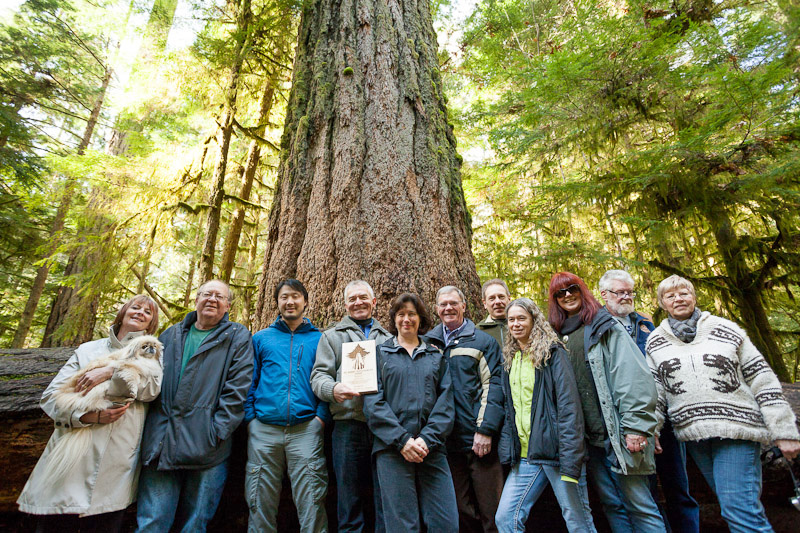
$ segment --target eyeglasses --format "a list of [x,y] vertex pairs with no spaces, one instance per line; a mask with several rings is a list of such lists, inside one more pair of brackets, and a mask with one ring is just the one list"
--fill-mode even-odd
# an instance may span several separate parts
[[671,302],[675,300],[675,299],[679,297],[684,300],[691,297],[693,295],[687,291],[682,291],[677,293],[674,292],[668,293],[662,297],[662,301]]
[[628,297],[629,298],[635,298],[637,293],[635,290],[629,291],[614,291],[610,289],[606,291],[612,294],[613,294],[618,298]]
[[198,293],[198,297],[204,299],[208,300],[213,299],[220,301],[224,301],[228,299],[228,296],[219,293],[208,291],[202,291]]
[[555,292],[555,296],[557,299],[561,299],[567,296],[567,294],[577,294],[580,292],[580,288],[578,284],[572,284],[567,287],[559,290]]

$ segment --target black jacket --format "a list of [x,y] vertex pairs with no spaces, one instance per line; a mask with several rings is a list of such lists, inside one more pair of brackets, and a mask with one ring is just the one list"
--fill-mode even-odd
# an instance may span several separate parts
[[471,452],[475,432],[491,436],[498,435],[503,419],[502,362],[500,347],[493,337],[477,328],[472,321],[465,319],[466,324],[461,332],[446,347],[444,343],[443,325],[439,324],[425,336],[426,340],[441,349],[448,360],[453,387],[453,394],[455,406],[455,426],[447,442],[447,450],[455,452]]
[[[565,350],[560,344],[553,344],[550,349],[551,356],[546,365],[536,370],[531,413],[531,429],[528,447],[527,460],[532,463],[558,466],[561,474],[575,479],[579,479],[586,452],[583,415],[575,378]],[[508,372],[503,371],[503,389],[505,396],[505,421],[498,446],[499,459],[503,464],[514,465],[520,461],[521,446],[515,421],[515,414]]]
[[391,447],[400,451],[410,438],[422,437],[431,451],[441,449],[447,436],[452,429],[454,417],[453,402],[450,374],[444,356],[435,346],[423,343],[415,352],[413,358],[399,345],[394,337],[377,347],[376,354],[378,369],[378,392],[364,396],[363,410],[369,427],[375,437],[373,444],[373,454]]
[[244,401],[252,379],[253,365],[253,348],[250,331],[241,324],[229,321],[226,313],[215,330],[209,334],[188,361],[182,376],[180,374],[184,344],[189,330],[198,316],[193,310],[183,321],[168,328],[158,339],[164,344],[163,360],[164,370],[161,393],[150,405],[141,444],[143,465],[155,466],[160,470],[209,468],[220,464],[230,455],[233,432],[244,418]]

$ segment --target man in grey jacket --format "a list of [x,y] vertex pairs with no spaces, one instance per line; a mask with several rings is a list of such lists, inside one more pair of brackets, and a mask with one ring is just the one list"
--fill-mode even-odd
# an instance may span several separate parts
[[141,448],[143,466],[139,483],[137,518],[139,532],[169,532],[177,513],[184,520],[178,527],[182,531],[205,531],[208,522],[213,516],[219,503],[226,478],[233,432],[244,418],[244,401],[252,379],[253,351],[250,332],[243,325],[227,320],[232,298],[228,285],[216,279],[203,284],[197,291],[196,310],[188,314],[183,321],[167,329],[158,339],[164,344],[163,362],[164,370],[161,393],[151,404],[145,424]]
[[[321,400],[328,402],[334,422],[332,442],[333,464],[337,482],[337,498],[338,532],[358,532],[369,530],[367,523],[374,504],[375,531],[384,532],[379,490],[371,456],[373,437],[367,426],[362,409],[363,401],[359,394],[341,381],[342,343],[373,340],[379,345],[392,337],[373,317],[376,301],[373,290],[368,283],[362,280],[354,280],[344,288],[344,301],[347,314],[343,319],[323,333],[317,349],[316,360],[310,379],[312,390]],[[366,500],[363,490],[372,486],[374,503]]]

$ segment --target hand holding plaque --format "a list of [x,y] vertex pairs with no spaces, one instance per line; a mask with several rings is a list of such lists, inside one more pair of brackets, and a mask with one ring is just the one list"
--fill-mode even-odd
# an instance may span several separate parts
[[363,341],[343,343],[342,348],[341,373],[341,381],[349,386],[360,394],[365,394],[377,392],[376,342],[372,339]]

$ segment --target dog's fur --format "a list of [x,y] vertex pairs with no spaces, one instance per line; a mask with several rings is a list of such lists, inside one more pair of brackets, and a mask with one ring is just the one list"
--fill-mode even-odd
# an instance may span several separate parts
[[[106,356],[93,361],[74,375],[54,393],[54,400],[58,409],[68,412],[90,412],[99,411],[134,401],[136,393],[143,383],[152,379],[161,377],[163,371],[162,360],[163,345],[154,336],[145,335],[134,339],[126,346]],[[47,483],[57,483],[74,467],[80,457],[88,453],[91,442],[91,426],[69,429],[60,437],[51,451],[48,463],[49,475],[44,476]],[[77,381],[89,371],[108,366],[114,367],[114,377],[123,379],[128,388],[128,395],[118,396],[110,394],[112,382],[111,378],[97,385],[86,394],[76,390]]]

